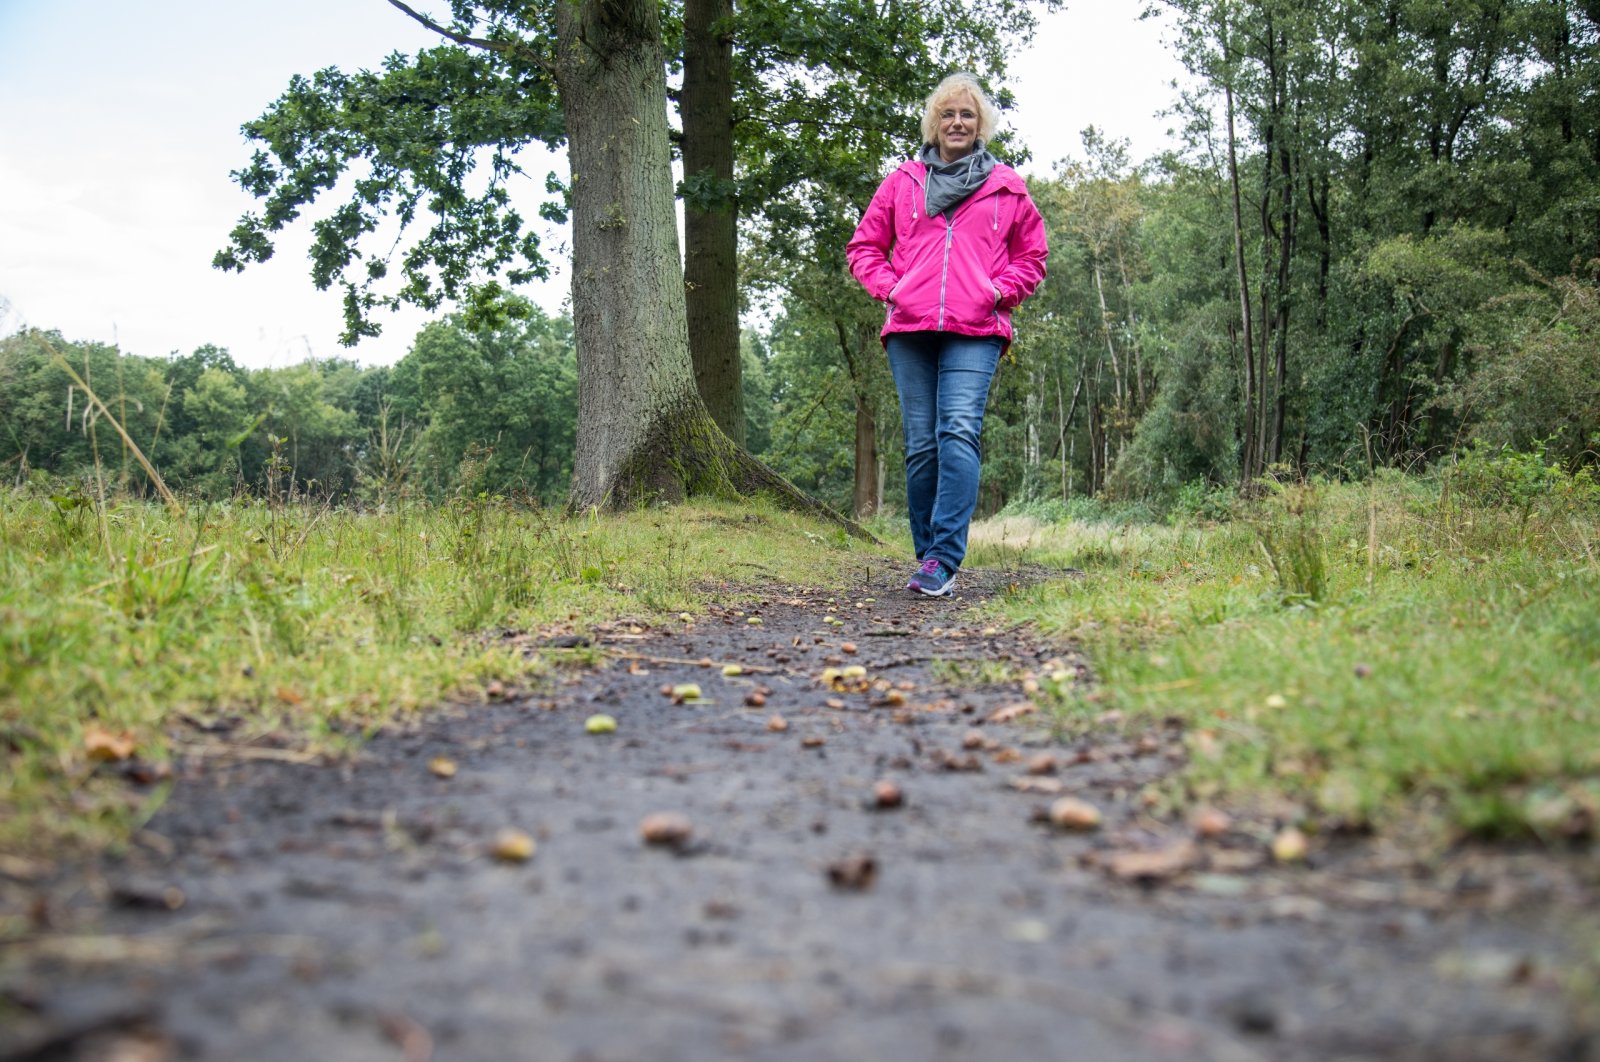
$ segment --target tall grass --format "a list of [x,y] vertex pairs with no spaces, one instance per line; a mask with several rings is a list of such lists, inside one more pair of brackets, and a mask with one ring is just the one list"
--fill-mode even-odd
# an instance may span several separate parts
[[[1381,474],[1365,485],[1302,484],[1270,492],[1223,522],[1112,526],[1079,523],[1006,527],[1005,534],[1045,557],[1086,569],[1089,578],[1036,587],[1001,604],[1011,616],[1083,643],[1099,675],[1098,687],[1055,689],[1057,711],[1069,721],[1112,708],[1187,719],[1193,763],[1177,784],[1186,798],[1272,794],[1299,802],[1311,823],[1365,828],[1424,810],[1471,834],[1557,837],[1591,832],[1600,813],[1600,603],[1600,502],[1587,476],[1528,472],[1526,455],[1476,455],[1428,480]],[[978,541],[991,542],[999,530],[981,528]]]
[[96,762],[88,737],[98,731],[128,738],[145,764],[214,740],[206,730],[222,726],[231,745],[274,740],[338,751],[397,713],[480,692],[492,679],[536,683],[548,666],[483,635],[493,629],[570,630],[624,614],[648,618],[698,609],[715,580],[770,578],[772,571],[806,571],[813,586],[842,576],[848,565],[816,557],[850,550],[809,522],[760,507],[688,506],[674,511],[568,518],[481,494],[438,507],[406,505],[380,513],[239,499],[180,511],[128,499],[99,502],[88,489],[0,493],[0,850],[116,838],[150,809],[162,789],[126,785],[116,765]]

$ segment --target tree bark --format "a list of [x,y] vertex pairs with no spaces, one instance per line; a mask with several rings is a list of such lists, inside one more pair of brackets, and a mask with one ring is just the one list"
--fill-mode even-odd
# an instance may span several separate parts
[[658,6],[655,0],[583,0],[557,4],[558,84],[567,127],[572,175],[573,315],[578,364],[578,418],[571,502],[575,508],[621,508],[641,502],[675,502],[692,495],[772,494],[781,504],[834,519],[863,537],[861,529],[805,495],[732,443],[713,421],[696,389],[689,353],[684,288],[678,261]]
[[1242,340],[1246,373],[1243,423],[1245,428],[1242,450],[1241,473],[1243,484],[1248,485],[1258,472],[1254,464],[1257,445],[1254,410],[1257,399],[1257,382],[1255,372],[1254,334],[1241,211],[1241,199],[1237,160],[1234,101],[1230,82],[1224,86],[1226,107],[1229,175],[1231,191],[1234,254],[1243,333]]
[[690,193],[686,198],[684,283],[690,352],[697,388],[712,418],[739,447],[746,443],[739,336],[737,282],[737,208],[733,193],[734,159],[732,0],[686,0],[684,8],[684,78],[681,100],[683,164]]

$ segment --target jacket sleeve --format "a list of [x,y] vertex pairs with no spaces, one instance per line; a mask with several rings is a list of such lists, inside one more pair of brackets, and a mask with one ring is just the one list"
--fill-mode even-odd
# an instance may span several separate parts
[[1001,294],[997,309],[1008,310],[1017,306],[1034,292],[1045,276],[1048,247],[1045,227],[1041,214],[1029,196],[1023,195],[1007,241],[1008,264],[994,281]]
[[892,173],[878,188],[846,248],[847,261],[852,274],[872,298],[884,302],[897,281],[890,260],[895,235],[894,196],[892,188],[896,175]]

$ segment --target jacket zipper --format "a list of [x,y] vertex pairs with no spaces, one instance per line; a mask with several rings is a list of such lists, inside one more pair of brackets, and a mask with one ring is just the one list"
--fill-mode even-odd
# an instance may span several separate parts
[[944,244],[943,262],[942,269],[937,330],[944,331],[949,262],[953,240],[953,210],[947,216],[946,238]]

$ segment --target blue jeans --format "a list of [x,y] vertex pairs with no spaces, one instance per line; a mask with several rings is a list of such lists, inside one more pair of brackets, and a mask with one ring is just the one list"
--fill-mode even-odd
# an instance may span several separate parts
[[998,336],[970,336],[947,332],[890,333],[885,345],[899,397],[903,422],[908,516],[917,559],[936,558],[953,571],[959,568],[966,553],[968,526],[977,502],[981,456],[981,431],[989,389],[1004,341]]

